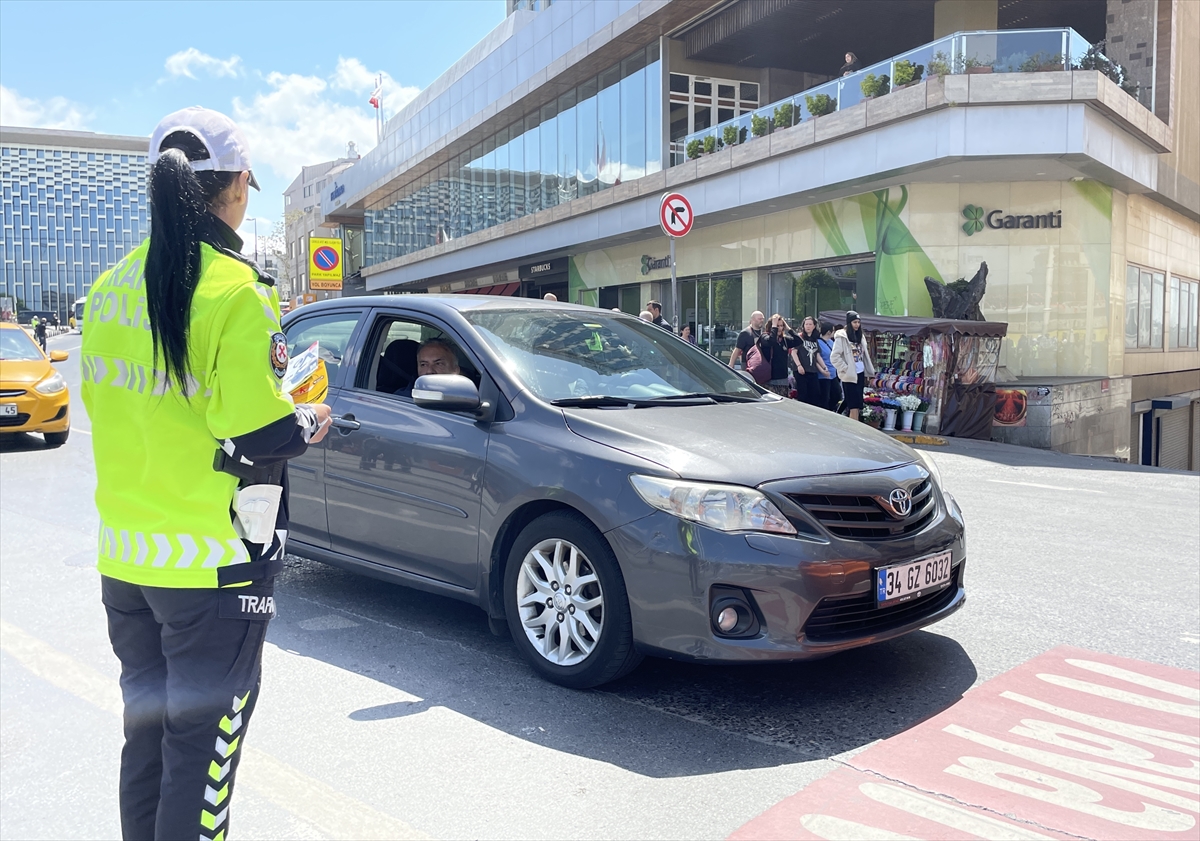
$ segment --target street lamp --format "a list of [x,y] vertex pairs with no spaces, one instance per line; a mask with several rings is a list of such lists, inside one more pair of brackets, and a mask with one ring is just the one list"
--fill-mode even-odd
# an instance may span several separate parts
[[[254,228],[254,261],[257,265],[259,261],[258,254],[258,245],[257,222],[260,221],[260,217],[247,217],[245,221],[252,221]],[[270,221],[265,219],[261,220],[265,222]]]

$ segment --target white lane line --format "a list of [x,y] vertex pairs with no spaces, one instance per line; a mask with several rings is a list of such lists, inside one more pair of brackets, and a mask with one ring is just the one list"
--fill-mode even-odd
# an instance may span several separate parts
[[[382,839],[429,839],[424,833],[341,792],[262,751],[246,745],[236,778],[258,795],[311,825],[332,838]],[[0,650],[11,656],[37,677],[105,711],[118,716],[122,715],[122,701],[116,679],[107,677],[10,623],[0,620]]]
[[1185,634],[1180,637],[1181,641],[1188,642],[1194,644],[1200,645],[1200,634]]
[[71,427],[71,432],[77,432],[83,434],[92,435],[91,431],[78,427]]
[[1097,490],[1041,484],[1029,482],[1023,482],[995,479],[988,479],[989,482],[1046,489],[1070,492],[1080,492],[1100,494],[1104,494],[1105,492]]

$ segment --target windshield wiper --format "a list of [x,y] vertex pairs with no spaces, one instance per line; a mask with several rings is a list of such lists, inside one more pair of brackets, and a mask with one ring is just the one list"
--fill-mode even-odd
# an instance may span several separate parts
[[756,396],[746,396],[723,393],[709,392],[698,392],[665,396],[655,399],[662,400],[679,400],[707,398],[719,403],[732,403],[757,402],[761,399]]
[[555,399],[550,401],[552,405],[559,407],[596,408],[611,407],[639,407],[660,405],[656,399],[638,398],[629,398],[606,395],[592,395],[588,396]]

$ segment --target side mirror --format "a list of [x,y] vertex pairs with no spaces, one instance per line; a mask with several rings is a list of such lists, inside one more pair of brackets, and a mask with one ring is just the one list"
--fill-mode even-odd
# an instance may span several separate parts
[[68,352],[59,350],[53,350],[49,352],[49,358],[50,362],[54,363],[66,361],[69,357]]
[[468,412],[480,417],[491,408],[488,404],[482,401],[475,385],[469,378],[461,375],[435,375],[431,374],[418,377],[412,389],[412,397],[417,405],[427,409],[451,412]]

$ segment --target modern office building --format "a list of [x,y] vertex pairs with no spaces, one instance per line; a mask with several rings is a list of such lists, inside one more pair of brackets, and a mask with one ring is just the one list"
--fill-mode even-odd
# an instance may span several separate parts
[[148,138],[8,126],[0,128],[0,248],[3,256],[0,271],[0,297],[15,299],[17,311],[56,311],[64,324],[75,300],[86,295],[94,279],[140,244],[149,231],[149,209],[146,192]]
[[657,223],[660,198],[669,190],[686,194],[697,212],[694,230],[678,244],[678,319],[693,324],[704,348],[723,356],[754,309],[793,317],[838,308],[903,316],[933,315],[925,277],[948,283],[990,268],[983,315],[1009,325],[1000,360],[1004,375],[1029,394],[1028,423],[995,434],[1016,443],[1173,466],[1200,464],[1200,354],[1196,336],[1200,257],[1200,2],[1169,0],[584,0],[510,4],[506,19],[386,124],[384,141],[321,195],[320,221],[361,239],[366,290],[557,294],[560,299],[636,312],[652,297],[672,306],[667,242]]
[[[320,197],[323,193],[336,191],[340,186],[339,175],[356,164],[360,159],[353,141],[348,146],[346,157],[302,167],[301,171],[284,192],[284,253],[276,256],[276,265],[281,288],[287,298],[309,293],[307,268],[308,240],[310,236],[327,237],[336,235],[336,228],[321,228]],[[355,253],[354,267],[347,270],[350,275],[361,267],[361,238],[351,229],[346,232],[348,244]],[[318,300],[330,296],[326,292],[316,292]]]

